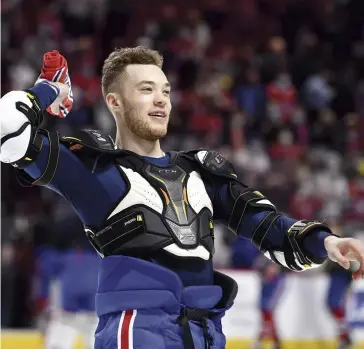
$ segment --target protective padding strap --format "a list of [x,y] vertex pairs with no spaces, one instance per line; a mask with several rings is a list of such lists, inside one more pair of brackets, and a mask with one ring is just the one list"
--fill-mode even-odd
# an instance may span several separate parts
[[[58,132],[50,132],[46,130],[41,130],[39,134],[38,133],[34,139],[34,143],[30,146],[28,151],[25,157],[18,162],[12,164],[16,169],[17,176],[19,181],[22,186],[35,186],[33,185],[45,186],[49,184],[52,180],[56,172],[58,164],[60,148],[59,137]],[[28,175],[23,171],[18,170],[27,166],[30,162],[34,161],[34,157],[36,157],[40,151],[43,143],[43,138],[39,135],[42,134],[48,138],[49,142],[49,150],[47,162],[45,168],[42,173],[38,178],[34,180]]]
[[306,236],[313,230],[322,230],[331,233],[331,231],[328,226],[318,221],[314,221],[300,220],[295,223],[288,229],[287,234],[287,238],[285,242],[285,246],[284,253],[287,264],[291,269],[296,270],[302,270],[310,267],[313,263],[317,264],[321,264],[327,258],[318,259],[313,261],[307,256],[303,252],[301,248],[301,243],[302,239]]
[[254,244],[260,249],[262,250],[262,244],[264,240],[267,233],[273,224],[281,215],[273,211],[269,213],[268,213],[255,230],[253,234],[251,239]]
[[[237,232],[242,221],[244,215],[249,207],[249,206],[254,207],[266,208],[268,210],[274,209],[274,207],[268,200],[268,204],[263,203],[264,201],[267,201],[264,196],[258,191],[250,190],[246,190],[239,195],[235,201],[233,207],[228,224],[228,228],[232,230],[233,232]],[[262,203],[259,203],[261,201]]]

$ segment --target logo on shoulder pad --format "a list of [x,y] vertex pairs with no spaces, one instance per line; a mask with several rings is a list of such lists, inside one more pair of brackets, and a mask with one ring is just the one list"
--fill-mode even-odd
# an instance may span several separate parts
[[168,174],[171,173],[177,173],[177,171],[172,169],[160,169],[159,168],[158,173],[163,173],[167,174],[168,172]]
[[215,157],[215,161],[219,164],[221,164],[223,161],[223,156],[222,158],[221,154],[217,154]]
[[99,133],[95,131],[91,131],[91,132],[97,139],[97,140],[101,141],[106,142],[106,139],[102,137],[103,136]]

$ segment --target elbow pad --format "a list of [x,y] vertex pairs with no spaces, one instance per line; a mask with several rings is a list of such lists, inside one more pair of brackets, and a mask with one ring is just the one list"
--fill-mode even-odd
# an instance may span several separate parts
[[32,163],[36,159],[42,148],[43,142],[43,135],[47,136],[50,141],[48,162],[45,169],[39,178],[33,181],[28,175],[20,171],[16,171],[22,184],[39,185],[46,185],[52,180],[57,166],[59,153],[59,140],[58,133],[53,133],[43,130],[38,129],[43,120],[43,112],[39,101],[36,95],[29,91],[12,91],[4,96],[0,101],[1,121],[1,148],[0,161],[10,164],[17,169],[23,169]]
[[294,223],[287,231],[283,247],[283,251],[268,250],[265,255],[276,263],[295,271],[302,271],[308,269],[319,267],[326,259],[312,256],[309,256],[302,251],[302,240],[313,230],[317,230],[326,231],[332,234],[332,232],[328,226],[318,221],[313,221],[301,220]]
[[30,92],[26,91],[12,91],[1,98],[0,105],[1,141],[1,150],[0,159],[2,162],[12,164],[26,157],[29,150],[29,146],[33,143],[37,130],[43,119],[43,113],[38,98]]

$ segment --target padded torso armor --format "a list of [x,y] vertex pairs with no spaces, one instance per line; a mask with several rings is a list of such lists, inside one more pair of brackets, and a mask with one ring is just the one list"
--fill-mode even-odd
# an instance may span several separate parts
[[[143,157],[129,151],[116,149],[111,137],[96,130],[78,130],[58,140],[58,135],[47,131],[38,130],[34,138],[33,145],[22,160],[16,164],[18,177],[24,184],[48,185],[56,173],[61,142],[78,156],[85,166],[93,172],[102,173],[110,169],[110,165],[114,164],[125,181],[115,182],[115,191],[121,184],[120,195],[125,195],[117,202],[113,201],[109,212],[102,223],[94,227],[85,227],[90,240],[100,254],[106,256],[116,254],[130,255],[151,260],[160,252],[165,251],[169,254],[181,257],[195,257],[208,261],[214,253],[213,240],[213,205],[203,182],[208,181],[209,194],[213,196],[214,204],[225,217],[228,228],[235,233],[240,232],[246,215],[264,211],[264,215],[252,233],[251,240],[266,256],[278,264],[299,271],[320,266],[327,258],[310,254],[302,248],[302,240],[314,230],[333,234],[328,226],[318,221],[296,221],[284,233],[283,245],[276,249],[272,247],[267,235],[273,225],[282,216],[275,207],[263,194],[239,181],[231,164],[220,154],[214,151],[202,150],[174,153],[170,153],[170,161],[168,167],[161,167],[150,163]],[[42,149],[42,136],[44,132],[48,135],[49,145],[47,164],[39,177],[35,180],[21,170],[23,161],[28,164],[36,159]],[[221,189],[216,196],[216,188]],[[128,186],[125,191],[125,182]]]
[[168,167],[160,167],[149,163],[139,156],[127,151],[122,151],[114,160],[128,186],[126,194],[106,220],[104,228],[98,232],[87,229],[88,236],[94,246],[102,255],[123,254],[130,255],[149,254],[162,249],[174,255],[182,257],[197,257],[207,260],[214,253],[212,216],[213,212],[212,204],[199,173],[197,164],[193,157],[188,156],[184,153],[170,153],[171,160]]

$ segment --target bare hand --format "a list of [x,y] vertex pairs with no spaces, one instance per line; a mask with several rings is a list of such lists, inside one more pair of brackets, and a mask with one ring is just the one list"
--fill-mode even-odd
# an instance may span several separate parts
[[326,249],[328,253],[328,258],[342,266],[344,268],[348,270],[350,269],[350,261],[357,261],[360,265],[358,269],[352,274],[354,279],[364,278],[364,247],[360,240],[352,238],[339,238],[335,236],[329,236],[324,240],[324,244]]

